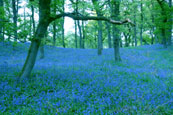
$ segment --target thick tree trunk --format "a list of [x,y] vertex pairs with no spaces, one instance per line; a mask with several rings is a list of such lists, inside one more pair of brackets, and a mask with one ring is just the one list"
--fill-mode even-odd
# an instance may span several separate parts
[[165,1],[157,0],[158,4],[160,5],[162,17],[163,17],[162,22],[162,24],[166,24],[163,26],[161,26],[161,30],[162,42],[165,48],[167,48],[167,35],[166,34],[167,30],[165,26],[168,26],[167,21],[168,23],[167,9],[165,9],[165,4],[166,6]]
[[[120,53],[119,48],[120,44],[119,46],[120,42],[120,37],[118,28],[114,25],[113,26],[113,41],[114,53],[114,57],[115,61],[121,61]],[[113,2],[112,15],[113,19],[115,19],[119,20],[119,17],[118,19],[120,12],[119,8],[120,6],[120,0],[113,0]]]
[[[1,18],[5,16],[2,15],[4,15],[3,8],[3,0],[0,0],[0,20],[4,20]],[[2,41],[4,41],[3,36],[3,22],[0,22],[0,42],[2,38]]]
[[29,77],[34,66],[36,59],[39,47],[40,46],[41,40],[44,36],[47,30],[47,28],[50,22],[49,20],[50,12],[50,4],[51,0],[39,0],[39,23],[33,39],[32,40],[31,45],[29,49],[27,58],[24,65],[22,69],[22,71],[20,75],[21,80]]
[[[102,38],[102,21],[98,21],[98,55],[101,55],[102,53],[103,45],[102,41],[103,43]],[[102,16],[101,11],[100,13],[101,9],[99,7],[98,1],[99,2],[98,0],[92,0],[92,2],[96,11],[97,16]]]
[[114,53],[114,57],[115,61],[121,61],[120,53],[119,49],[120,45],[120,39],[118,33],[119,30],[118,30],[116,26],[113,26],[113,31],[115,32],[117,32],[113,34],[113,39]]
[[17,29],[17,17],[18,13],[17,8],[18,6],[16,4],[16,0],[12,0],[13,16],[14,30],[14,38],[16,42],[18,38]]
[[106,26],[108,39],[108,47],[111,48],[112,48],[112,43],[111,34],[110,30],[111,30],[110,24],[107,22],[106,21]]

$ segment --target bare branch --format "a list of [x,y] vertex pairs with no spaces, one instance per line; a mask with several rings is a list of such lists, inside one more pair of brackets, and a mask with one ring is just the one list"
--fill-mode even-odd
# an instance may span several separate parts
[[127,23],[131,24],[133,27],[134,25],[130,19],[127,19],[123,21],[116,21],[110,18],[107,18],[103,16],[83,16],[77,15],[74,13],[62,13],[60,14],[53,17],[52,18],[51,16],[49,21],[51,22],[62,17],[69,17],[75,20],[85,20],[83,21],[89,20],[106,21],[113,24],[117,25],[121,25]]

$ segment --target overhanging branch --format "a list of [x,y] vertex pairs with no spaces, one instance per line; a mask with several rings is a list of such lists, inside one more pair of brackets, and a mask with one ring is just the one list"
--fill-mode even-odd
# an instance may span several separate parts
[[50,22],[51,22],[62,17],[69,17],[75,20],[85,20],[83,21],[90,20],[105,21],[106,21],[113,24],[117,25],[121,25],[127,23],[128,23],[134,26],[134,25],[130,19],[127,19],[123,21],[116,21],[110,18],[107,18],[103,16],[81,16],[74,13],[63,13],[59,14],[53,17],[50,17]]

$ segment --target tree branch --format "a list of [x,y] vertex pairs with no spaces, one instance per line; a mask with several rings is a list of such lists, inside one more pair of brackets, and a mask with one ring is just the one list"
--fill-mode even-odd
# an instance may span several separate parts
[[123,21],[116,21],[110,18],[107,18],[103,16],[81,16],[74,13],[63,13],[59,14],[55,16],[50,17],[50,20],[49,21],[51,22],[62,17],[69,17],[75,20],[85,20],[83,21],[89,20],[106,21],[113,24],[117,25],[121,25],[127,23],[132,24],[130,25],[135,26],[130,19],[127,19]]

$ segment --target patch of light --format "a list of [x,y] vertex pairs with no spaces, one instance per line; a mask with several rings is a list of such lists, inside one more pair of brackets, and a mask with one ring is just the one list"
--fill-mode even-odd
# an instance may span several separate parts
[[65,16],[64,24],[65,34],[67,34],[67,33],[72,31],[72,32],[76,31],[74,29],[74,20],[70,18],[66,17]]

